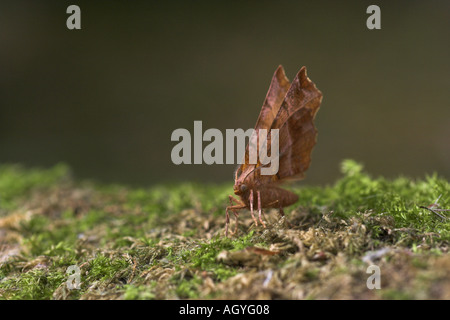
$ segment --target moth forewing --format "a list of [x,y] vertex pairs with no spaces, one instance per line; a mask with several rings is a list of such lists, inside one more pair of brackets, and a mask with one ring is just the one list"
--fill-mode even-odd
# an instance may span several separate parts
[[260,129],[259,140],[259,161],[261,164],[261,175],[269,176],[270,175],[277,175],[279,168],[279,130],[277,129],[265,130],[267,129]]

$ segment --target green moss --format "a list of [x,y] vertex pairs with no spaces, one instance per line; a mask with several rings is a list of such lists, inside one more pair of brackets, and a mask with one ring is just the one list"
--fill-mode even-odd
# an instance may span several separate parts
[[20,299],[18,300],[31,299],[35,300],[42,299],[50,299],[53,293],[65,280],[65,276],[60,272],[51,272],[47,270],[37,268],[26,272],[21,273],[21,275],[1,280],[0,295],[3,299]]
[[212,273],[214,278],[220,281],[224,280],[236,274],[236,269],[226,265],[217,262],[217,256],[221,251],[228,250],[241,250],[253,244],[253,232],[250,233],[242,237],[236,239],[232,239],[223,237],[217,237],[207,242],[198,244],[195,249],[186,250],[182,252],[182,258],[185,264],[190,265],[194,268],[210,272]]
[[155,299],[156,295],[153,291],[155,286],[155,283],[151,283],[151,284],[147,286],[143,286],[125,285],[124,288],[124,299],[127,300],[150,300]]
[[[431,212],[420,207],[429,205],[440,197],[440,205],[444,208],[450,207],[449,200],[450,183],[444,179],[440,178],[435,174],[428,177],[424,180],[416,180],[403,177],[390,181],[382,177],[374,178],[362,171],[362,165],[351,160],[347,160],[342,163],[342,172],[344,176],[333,185],[323,188],[303,188],[298,191],[301,205],[307,207],[313,212],[332,211],[334,215],[346,218],[357,215],[362,212],[370,211],[377,215],[391,216],[395,222],[394,228],[411,228],[420,233],[434,232],[440,235],[441,239],[446,241],[450,240],[450,219],[442,220]],[[375,233],[380,234],[379,226],[373,226]]]
[[89,262],[87,274],[88,276],[86,280],[91,283],[95,281],[107,281],[116,278],[121,272],[125,270],[129,267],[129,263],[126,259],[118,257],[112,258],[106,256],[102,254],[99,254],[93,259]]
[[0,217],[4,211],[16,209],[20,203],[32,190],[52,187],[60,183],[69,178],[69,170],[67,166],[63,164],[60,164],[48,170],[37,169],[27,169],[19,165],[0,165]]
[[[101,185],[71,180],[68,167],[61,165],[45,170],[6,165],[0,166],[0,241],[5,249],[0,254],[0,296],[5,299],[91,299],[108,297],[112,299],[225,298],[254,299],[267,292],[267,270],[272,270],[277,288],[271,291],[275,298],[296,298],[296,285],[300,284],[306,298],[328,298],[340,290],[346,294],[354,288],[365,288],[365,263],[362,259],[366,252],[388,247],[393,248],[392,252],[378,259],[385,268],[399,269],[410,277],[403,283],[395,282],[402,278],[397,276],[378,293],[364,292],[374,298],[397,299],[428,297],[445,290],[445,281],[450,264],[447,259],[450,236],[450,219],[441,217],[424,208],[439,198],[439,208],[449,209],[450,182],[434,174],[421,179],[401,177],[393,180],[371,176],[363,170],[362,165],[350,160],[342,162],[342,177],[332,185],[321,187],[299,187],[290,189],[299,195],[299,202],[285,209],[287,218],[296,224],[294,229],[279,223],[275,215],[267,214],[270,221],[266,229],[255,225],[247,212],[241,211],[237,235],[224,237],[224,213],[233,184],[209,185],[190,183],[156,185],[149,188],[133,188],[117,185]],[[68,276],[65,272],[71,264],[81,267],[82,290],[67,291],[64,284]],[[236,264],[228,263],[216,258],[223,251],[246,258]],[[419,283],[406,295],[404,287],[412,276]],[[245,249],[253,247],[266,248],[266,253]],[[449,216],[449,212],[441,211],[442,216]],[[345,283],[339,284],[340,279],[347,279]],[[347,282],[354,287],[344,287]]]
[[176,286],[175,292],[178,297],[182,299],[194,299],[199,297],[200,288],[199,287],[202,282],[201,277],[200,279],[198,276],[194,276],[188,279],[184,278],[180,280],[176,278],[172,279]]
[[393,300],[410,300],[414,299],[414,296],[409,292],[393,289],[387,289],[389,290],[384,290],[379,292],[380,296],[384,299]]

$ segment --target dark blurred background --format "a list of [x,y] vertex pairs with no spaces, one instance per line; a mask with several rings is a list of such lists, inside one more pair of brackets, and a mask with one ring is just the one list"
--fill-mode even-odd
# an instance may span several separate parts
[[[436,172],[445,177],[450,178],[450,1],[250,1],[246,2],[180,1],[0,1],[0,163],[10,162],[46,167],[63,161],[71,166],[77,178],[141,185],[148,185],[165,181],[192,180],[210,182],[233,181],[234,165],[173,165],[171,161],[171,132],[178,128],[186,128],[193,134],[193,120],[203,120],[203,129],[250,128],[254,126],[274,70],[282,63],[290,80],[304,64],[309,75],[325,96],[316,120],[319,136],[305,184],[331,184],[339,175],[339,162],[348,157],[363,163],[368,171],[374,175],[423,177],[426,173]],[[71,3],[80,6],[82,31],[66,29],[67,8]],[[381,30],[368,30],[366,9],[372,3],[381,7]]]

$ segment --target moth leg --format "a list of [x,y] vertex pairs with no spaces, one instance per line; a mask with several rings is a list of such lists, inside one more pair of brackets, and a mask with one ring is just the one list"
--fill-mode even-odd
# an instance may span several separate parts
[[[238,217],[239,213],[236,211],[246,207],[244,203],[238,200],[232,196],[231,195],[229,196],[230,206],[226,207],[226,223],[225,232],[226,236],[228,236],[229,218],[229,211],[230,209],[233,213],[235,217],[235,222],[236,226],[235,227],[235,231],[231,234],[233,234],[237,232],[238,222]],[[238,205],[233,205],[233,199],[237,204]]]
[[294,227],[289,221],[286,217],[284,213],[284,211],[282,207],[280,205],[279,208],[279,212],[282,217],[282,218],[286,218],[284,220],[288,225],[290,228]]
[[262,219],[262,214],[261,197],[259,189],[257,192],[258,202],[259,219],[264,228],[266,227],[266,226]]
[[277,204],[279,205],[279,212],[282,218],[286,218],[284,219],[285,221],[288,225],[288,226],[292,228],[293,226],[287,219],[284,213],[284,211],[281,205],[280,206],[280,201],[278,200],[276,200],[268,204],[268,206],[273,206]]
[[235,229],[233,233],[231,234],[233,235],[237,233],[238,229],[238,219],[239,213],[235,211],[233,211],[235,218]]
[[225,234],[227,238],[228,236],[228,231],[229,219],[228,206],[226,209],[226,219]]
[[[235,230],[230,234],[233,235],[238,231],[238,219],[239,213],[235,210],[239,210],[242,209],[246,207],[245,205],[241,206],[242,205],[238,205],[229,207],[226,208],[232,210],[233,213],[235,218]],[[228,219],[226,227],[226,236],[228,236],[228,230],[229,220],[229,216]],[[228,211],[227,214],[228,216]]]
[[258,226],[258,224],[257,220],[254,215],[253,204],[254,200],[253,193],[253,189],[251,189],[250,192],[249,201],[250,205],[250,209],[252,218],[254,221],[256,226]]
[[237,218],[238,220],[239,213],[235,210],[237,209],[241,209],[241,207],[237,206],[230,206],[226,208],[226,220],[225,235],[228,236],[228,230],[230,222],[229,214],[229,210],[231,210],[233,213],[235,217],[235,231],[230,234],[233,235],[237,232],[238,222]]

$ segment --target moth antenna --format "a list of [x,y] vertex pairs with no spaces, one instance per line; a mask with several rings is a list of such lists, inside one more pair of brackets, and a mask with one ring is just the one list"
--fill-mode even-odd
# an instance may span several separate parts
[[241,175],[239,174],[238,174],[241,168],[241,165],[239,165],[236,169],[234,173],[234,177],[236,181],[238,177],[238,175]]

